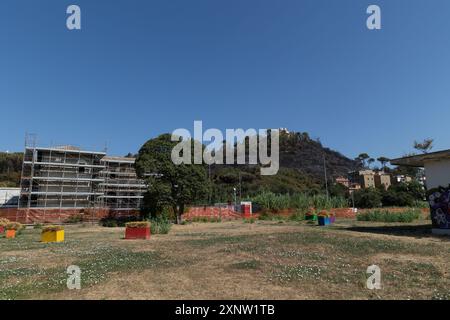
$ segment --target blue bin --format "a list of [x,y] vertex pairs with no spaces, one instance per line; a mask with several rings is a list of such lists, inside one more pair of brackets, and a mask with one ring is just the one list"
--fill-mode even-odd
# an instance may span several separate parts
[[330,222],[330,217],[320,217],[319,215],[318,220],[318,222],[319,226],[323,226],[330,225],[331,221]]

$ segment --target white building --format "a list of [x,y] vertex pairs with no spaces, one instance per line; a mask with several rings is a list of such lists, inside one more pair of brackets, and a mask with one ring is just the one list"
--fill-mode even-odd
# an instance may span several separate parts
[[20,188],[5,188],[1,187],[0,190],[0,207],[17,207],[18,205],[18,201],[20,194]]
[[433,227],[433,233],[440,234],[450,234],[450,149],[442,151],[418,155],[391,160],[391,164],[396,165],[419,167],[425,168],[426,181],[426,185],[428,192],[428,199],[430,204],[430,208]]

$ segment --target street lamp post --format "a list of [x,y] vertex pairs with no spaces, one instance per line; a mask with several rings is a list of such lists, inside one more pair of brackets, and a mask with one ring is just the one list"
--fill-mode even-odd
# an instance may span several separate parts
[[237,193],[236,187],[233,188],[234,194],[234,201],[235,205],[234,208],[236,211],[237,205],[237,198],[236,191]]

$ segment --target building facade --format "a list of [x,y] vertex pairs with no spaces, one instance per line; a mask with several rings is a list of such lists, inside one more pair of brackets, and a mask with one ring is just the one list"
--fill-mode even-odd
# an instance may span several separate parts
[[407,157],[391,160],[391,164],[397,165],[417,167],[421,167],[425,169],[426,183],[428,201],[430,206],[430,210],[432,223],[432,232],[436,234],[441,234],[450,235],[450,150],[446,150],[425,154]]
[[106,156],[100,160],[104,166],[104,170],[100,173],[103,180],[100,184],[102,192],[101,199],[103,200],[102,205],[107,208],[117,210],[135,210],[140,208],[144,193],[146,189],[146,186],[143,180],[137,178],[136,172],[134,167],[135,159],[128,157],[112,157]]
[[369,188],[377,188],[382,187],[387,189],[391,186],[392,182],[391,175],[382,171],[376,172],[372,170],[358,170],[360,171],[349,172],[349,179],[352,184],[357,185],[364,189]]
[[71,146],[65,146],[48,148],[34,147],[25,147],[20,186],[20,193],[16,213],[9,212],[7,218],[26,223],[45,222],[64,222],[74,215],[81,215],[91,220],[97,220],[106,216],[138,215],[146,186],[144,181],[137,178],[134,166],[135,158],[114,157],[106,156],[106,152],[87,151]]
[[103,181],[100,174],[104,167],[100,160],[105,156],[105,152],[99,152],[85,151],[74,147],[66,146],[61,147],[49,148],[28,147],[25,149],[24,156],[20,188],[21,188],[19,204],[19,209],[26,208],[65,209],[71,208],[75,209],[99,206],[99,197],[103,195],[98,185]]

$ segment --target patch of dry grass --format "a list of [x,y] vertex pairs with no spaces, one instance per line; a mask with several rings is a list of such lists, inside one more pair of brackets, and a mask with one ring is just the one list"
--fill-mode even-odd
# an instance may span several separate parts
[[[39,243],[39,230],[26,230],[15,240],[0,239],[0,298],[109,299],[380,299],[450,299],[449,286],[450,249],[448,238],[435,238],[429,235],[419,236],[413,229],[426,227],[429,222],[410,224],[411,232],[403,230],[397,234],[392,223],[384,233],[384,224],[341,220],[333,227],[319,227],[297,222],[258,221],[252,224],[236,221],[221,223],[196,223],[174,226],[168,235],[153,235],[149,241],[122,241],[124,229],[93,226],[70,226],[66,228],[66,239],[65,243],[45,244]],[[382,289],[374,291],[365,288],[366,270],[370,264],[377,264],[382,269]],[[69,291],[65,286],[67,266],[73,264],[80,266],[82,273],[82,289]]]

